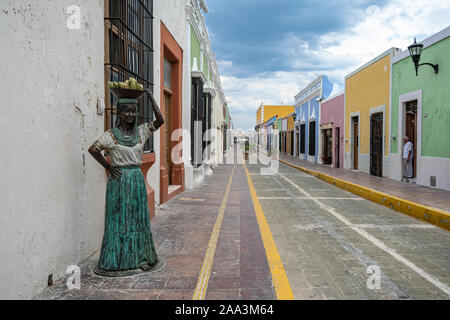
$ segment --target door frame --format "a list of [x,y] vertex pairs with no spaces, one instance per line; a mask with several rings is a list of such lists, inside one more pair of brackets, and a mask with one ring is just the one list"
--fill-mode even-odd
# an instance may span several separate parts
[[[319,150],[318,149],[319,147],[318,136],[320,132],[317,131],[320,130],[319,123],[317,118],[313,118],[308,120],[308,146],[307,159],[310,160],[310,157],[314,157],[315,161],[319,162],[318,161]],[[314,127],[314,155],[310,155],[310,151],[311,147],[310,143],[311,137],[311,127]],[[314,123],[314,126],[311,125],[311,123]]]
[[333,129],[334,133],[334,137],[333,141],[334,145],[333,152],[335,154],[335,158],[333,162],[333,167],[336,168],[341,168],[342,165],[340,157],[342,145],[341,147],[341,139],[340,134],[341,136],[341,127],[334,127]]
[[419,180],[419,175],[421,171],[422,159],[422,111],[422,95],[423,93],[421,88],[419,90],[407,93],[399,96],[398,115],[398,131],[399,135],[397,138],[397,150],[399,157],[399,168],[402,168],[403,148],[403,138],[406,134],[406,103],[412,101],[417,100],[417,143],[416,148],[417,152],[416,157],[416,179]]
[[166,150],[164,150],[164,158],[164,162],[163,166],[168,170],[169,180],[169,185],[173,184],[172,181],[173,163],[171,158],[172,146],[170,139],[167,135],[168,132],[170,137],[173,132],[172,117],[172,113],[171,115],[172,110],[167,110],[166,97],[170,98],[169,99],[169,109],[172,105],[172,98],[173,94],[172,90],[164,86],[163,87],[163,98],[165,122],[164,132],[165,138],[165,142],[164,147],[165,145]]
[[[381,105],[376,107],[370,108],[369,115],[369,160],[369,166],[372,166],[371,165],[371,157],[372,153],[371,134],[372,134],[371,127],[371,121],[372,115],[378,113],[382,113],[383,115],[383,121],[382,128],[383,132],[382,143],[382,157],[381,168],[382,176],[386,175],[385,174],[384,166],[385,166],[384,160],[386,152],[386,105]],[[370,171],[370,167],[369,168],[369,173]]]
[[354,157],[355,156],[353,151],[354,149],[354,144],[353,123],[353,118],[358,118],[358,146],[357,150],[358,162],[358,167],[359,169],[359,165],[360,161],[359,160],[361,142],[360,144],[361,137],[360,132],[361,132],[361,128],[360,123],[361,125],[360,116],[360,111],[349,114],[349,133],[350,139],[349,143],[350,161],[350,169],[355,170],[356,170],[354,164],[355,164]]
[[[160,23],[160,33],[161,37],[160,48],[160,95],[160,103],[161,113],[165,115],[164,98],[164,88],[162,84],[164,83],[164,57],[171,62],[171,89],[172,93],[171,102],[171,134],[175,131],[182,128],[183,70],[183,51],[177,42],[173,37],[162,21]],[[178,194],[185,190],[185,175],[184,162],[177,164],[173,163],[172,170],[172,179],[174,185],[182,186],[169,195],[169,184],[168,169],[164,167],[165,161],[165,152],[166,136],[164,128],[158,131],[160,138],[159,154],[160,174],[160,204],[165,203]],[[178,140],[171,142],[171,151],[178,144],[183,142],[183,135]],[[183,155],[184,150],[181,150],[181,158]]]

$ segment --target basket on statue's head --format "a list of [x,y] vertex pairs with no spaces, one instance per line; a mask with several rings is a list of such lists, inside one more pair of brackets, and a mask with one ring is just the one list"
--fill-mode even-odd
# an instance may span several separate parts
[[146,92],[146,91],[132,89],[112,88],[111,89],[111,90],[115,96],[119,99],[125,98],[134,99],[138,99],[142,97]]
[[135,79],[131,77],[130,79],[125,81],[126,82],[109,82],[108,85],[111,90],[116,97],[120,99],[124,98],[133,99],[139,99],[145,93],[143,85],[138,83]]

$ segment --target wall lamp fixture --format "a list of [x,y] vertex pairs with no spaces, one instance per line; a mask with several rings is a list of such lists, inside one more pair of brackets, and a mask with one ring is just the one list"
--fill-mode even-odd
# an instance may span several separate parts
[[418,76],[418,72],[419,66],[425,65],[429,65],[430,66],[434,69],[436,75],[438,72],[438,64],[425,63],[419,64],[421,56],[421,55],[424,45],[416,42],[416,37],[413,44],[408,47],[409,52],[414,64],[416,71],[416,76]]

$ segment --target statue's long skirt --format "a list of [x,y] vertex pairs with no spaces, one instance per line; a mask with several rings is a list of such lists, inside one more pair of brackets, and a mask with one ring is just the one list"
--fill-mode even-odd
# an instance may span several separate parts
[[115,178],[110,175],[107,183],[106,198],[105,230],[102,245],[98,267],[103,270],[112,271],[119,271],[136,269],[145,264],[151,265],[157,262],[157,257],[151,230],[145,182],[144,177],[139,167],[124,167],[118,168],[123,174],[120,179]]

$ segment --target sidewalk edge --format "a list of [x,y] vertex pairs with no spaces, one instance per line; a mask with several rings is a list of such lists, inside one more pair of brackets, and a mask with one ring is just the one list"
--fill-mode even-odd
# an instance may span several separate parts
[[438,209],[419,204],[381,192],[373,189],[352,183],[326,174],[299,166],[280,159],[280,162],[313,176],[347,191],[397,211],[434,225],[444,229],[450,232],[450,214],[443,210]]

